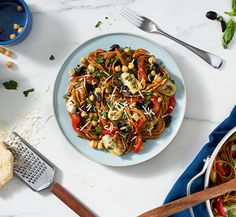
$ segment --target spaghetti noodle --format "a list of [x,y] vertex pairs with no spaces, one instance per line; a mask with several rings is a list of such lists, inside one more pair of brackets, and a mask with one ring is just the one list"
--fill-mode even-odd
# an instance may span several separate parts
[[156,138],[161,135],[165,128],[169,126],[172,118],[171,114],[175,106],[175,97],[176,87],[175,82],[171,80],[169,72],[160,64],[158,64],[156,58],[147,51],[143,49],[120,48],[120,45],[114,45],[108,50],[98,49],[92,52],[86,57],[81,58],[81,65],[70,71],[71,78],[69,86],[65,95],[67,109],[72,121],[72,126],[78,135],[90,141],[90,145],[94,148],[105,149],[116,155],[123,155],[133,150],[136,153],[143,149],[143,142],[149,139]]

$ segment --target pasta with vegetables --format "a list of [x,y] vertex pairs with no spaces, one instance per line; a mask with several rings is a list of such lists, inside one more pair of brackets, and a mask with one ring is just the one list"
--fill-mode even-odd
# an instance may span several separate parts
[[105,149],[115,155],[123,155],[132,151],[136,153],[140,151],[144,148],[143,141],[150,139],[157,138],[171,123],[172,118],[171,114],[173,111],[176,103],[175,99],[176,87],[174,80],[172,80],[169,73],[162,65],[157,63],[156,57],[142,48],[133,50],[129,47],[123,48],[115,44],[108,50],[98,49],[88,54],[88,57],[82,57],[80,61],[82,65],[78,65],[75,69],[70,70],[70,84],[64,97],[66,100],[66,107],[71,119],[73,128],[78,135],[90,141],[90,146],[101,150]]

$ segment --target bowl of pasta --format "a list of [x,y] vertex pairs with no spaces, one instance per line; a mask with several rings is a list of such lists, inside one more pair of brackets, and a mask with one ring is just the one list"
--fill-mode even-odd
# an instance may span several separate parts
[[[215,186],[223,183],[235,178],[236,152],[236,127],[234,127],[224,136],[217,146],[213,153],[205,175],[205,188]],[[206,202],[207,209],[210,217],[217,217],[221,216],[226,217],[232,217],[236,216],[236,192],[232,191],[234,192],[229,192],[216,198],[210,200]]]
[[63,133],[70,142],[83,154],[87,157],[97,162],[112,166],[126,166],[140,163],[151,158],[161,152],[170,142],[176,134],[182,122],[184,114],[186,101],[186,96],[184,84],[182,76],[177,66],[171,57],[156,43],[142,37],[134,35],[122,33],[112,33],[114,34],[103,35],[86,42],[73,52],[64,63],[59,73],[55,84],[54,93],[54,110],[60,127]]

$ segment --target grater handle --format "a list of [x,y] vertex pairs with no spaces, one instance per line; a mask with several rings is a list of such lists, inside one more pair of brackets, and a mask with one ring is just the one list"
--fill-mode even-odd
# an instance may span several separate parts
[[53,183],[50,189],[50,191],[62,201],[76,213],[81,217],[94,217],[96,216],[74,197],[63,187],[59,184],[57,183]]

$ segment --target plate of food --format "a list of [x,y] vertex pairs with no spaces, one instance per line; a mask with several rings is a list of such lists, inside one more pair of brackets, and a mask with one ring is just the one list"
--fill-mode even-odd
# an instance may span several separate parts
[[137,164],[145,161],[155,156],[159,153],[170,143],[177,133],[183,120],[186,103],[186,93],[183,79],[180,71],[174,60],[169,56],[167,52],[156,43],[141,36],[125,33],[113,33],[96,37],[84,43],[71,53],[62,66],[59,72],[55,83],[54,92],[54,109],[56,118],[62,132],[70,143],[85,156],[94,161],[105,165],[116,166],[127,166]]

